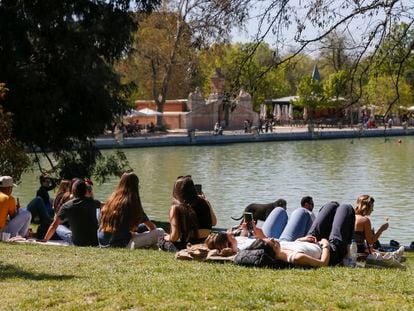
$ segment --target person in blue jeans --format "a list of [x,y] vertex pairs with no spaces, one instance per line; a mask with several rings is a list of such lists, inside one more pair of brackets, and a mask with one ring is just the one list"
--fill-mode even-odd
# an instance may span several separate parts
[[28,203],[27,209],[32,215],[32,219],[37,221],[39,224],[36,235],[38,239],[42,239],[53,220],[54,215],[54,211],[51,203],[49,194],[48,192],[56,187],[56,180],[48,176],[41,175],[39,180],[40,182],[40,186],[36,193],[36,197]]
[[315,218],[315,216],[312,211],[313,211],[314,205],[312,197],[308,196],[302,198],[301,203],[301,207],[293,211],[286,226],[278,239],[285,241],[294,241],[299,238],[306,236]]
[[302,198],[301,203],[301,207],[293,211],[289,218],[286,211],[279,207],[275,208],[270,214],[262,226],[263,233],[268,237],[276,238],[285,241],[294,241],[299,238],[306,236],[313,222],[312,211],[314,206],[312,197],[307,196]]
[[281,207],[276,207],[269,215],[266,219],[261,228],[264,234],[268,237],[277,238],[278,240],[288,222],[288,215],[285,209]]

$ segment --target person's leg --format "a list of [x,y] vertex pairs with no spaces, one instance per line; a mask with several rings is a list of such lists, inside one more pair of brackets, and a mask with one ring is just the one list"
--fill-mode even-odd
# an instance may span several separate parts
[[337,209],[333,220],[332,227],[329,237],[329,241],[331,245],[331,251],[330,264],[333,265],[340,263],[347,254],[347,245],[351,243],[354,230],[355,222],[355,214],[354,210],[352,206],[348,204],[340,204]]
[[312,220],[310,214],[306,209],[302,208],[297,208],[299,209],[294,210],[290,216],[287,224],[280,236],[280,240],[289,241],[294,241],[298,238],[306,236],[312,224]]
[[276,207],[269,215],[263,224],[262,229],[264,234],[268,237],[279,238],[286,225],[288,218],[287,212],[282,208],[280,207]]
[[28,211],[25,209],[20,208],[22,209],[19,209],[18,214],[12,219],[10,221],[7,226],[6,226],[4,231],[10,233],[12,238],[13,237],[17,235],[24,237],[26,236],[31,220],[32,214]]
[[50,211],[41,197],[36,197],[28,204],[27,209],[28,211],[32,213],[32,219],[36,218],[37,215],[39,218],[39,222],[45,226],[49,226],[53,219],[53,216],[50,215]]
[[72,239],[72,232],[70,229],[63,225],[58,225],[56,229],[56,234],[64,241],[71,245],[73,244]]
[[321,238],[329,239],[336,210],[339,205],[335,202],[331,202],[324,205],[319,212],[308,233],[309,235],[313,235],[319,240],[323,239]]
[[157,245],[159,237],[163,236],[165,235],[165,231],[161,228],[155,228],[157,229],[141,233],[133,233],[131,237],[131,239],[128,245],[127,244],[127,248],[133,249],[142,248],[149,248],[149,247]]

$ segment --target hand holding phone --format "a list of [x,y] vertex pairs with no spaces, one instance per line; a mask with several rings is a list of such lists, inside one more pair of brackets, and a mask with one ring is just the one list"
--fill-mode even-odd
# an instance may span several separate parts
[[245,212],[244,215],[244,222],[246,225],[247,232],[249,237],[254,235],[253,218],[253,214],[250,212]]
[[202,189],[202,185],[200,184],[195,184],[195,189],[196,187],[197,194],[202,195],[203,194]]

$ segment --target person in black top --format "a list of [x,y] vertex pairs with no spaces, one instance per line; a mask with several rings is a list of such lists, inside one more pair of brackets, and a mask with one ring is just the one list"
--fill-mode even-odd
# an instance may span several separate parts
[[72,191],[74,198],[62,205],[54,220],[50,226],[48,231],[43,241],[48,241],[54,234],[58,225],[64,222],[67,222],[72,232],[72,243],[77,246],[97,246],[98,244],[97,234],[98,226],[98,222],[96,216],[96,211],[100,206],[99,202],[90,197],[85,197],[87,187],[85,181],[78,179],[72,184]]
[[168,245],[173,244],[176,249],[169,246],[167,247],[160,246],[160,248],[167,250],[173,250],[185,248],[188,242],[194,244],[203,242],[211,232],[212,227],[216,225],[217,221],[215,214],[210,204],[206,199],[204,194],[198,194],[191,176],[179,176],[174,184],[172,205],[170,209],[170,219],[171,229],[170,233],[164,237],[165,243],[162,241],[159,242]]
[[49,194],[48,192],[56,187],[56,181],[55,179],[45,175],[41,175],[39,180],[40,182],[40,186],[36,193],[36,197],[32,200],[30,202],[27,207],[27,210],[31,212],[32,216],[32,221],[39,224],[36,235],[39,239],[43,238],[44,234],[51,223],[53,219],[54,215],[54,210],[53,210]]

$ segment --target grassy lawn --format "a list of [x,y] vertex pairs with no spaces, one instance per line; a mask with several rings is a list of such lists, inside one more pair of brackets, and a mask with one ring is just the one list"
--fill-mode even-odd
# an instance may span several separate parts
[[246,268],[230,264],[190,262],[175,260],[173,254],[152,250],[103,249],[14,244],[0,243],[0,310],[7,310],[160,310],[261,310],[266,309],[295,310],[338,310],[342,309],[383,310],[414,310],[414,273],[410,264],[414,259],[414,253],[407,253],[407,271],[387,269],[355,269],[340,267],[305,270],[301,269],[279,270]]

